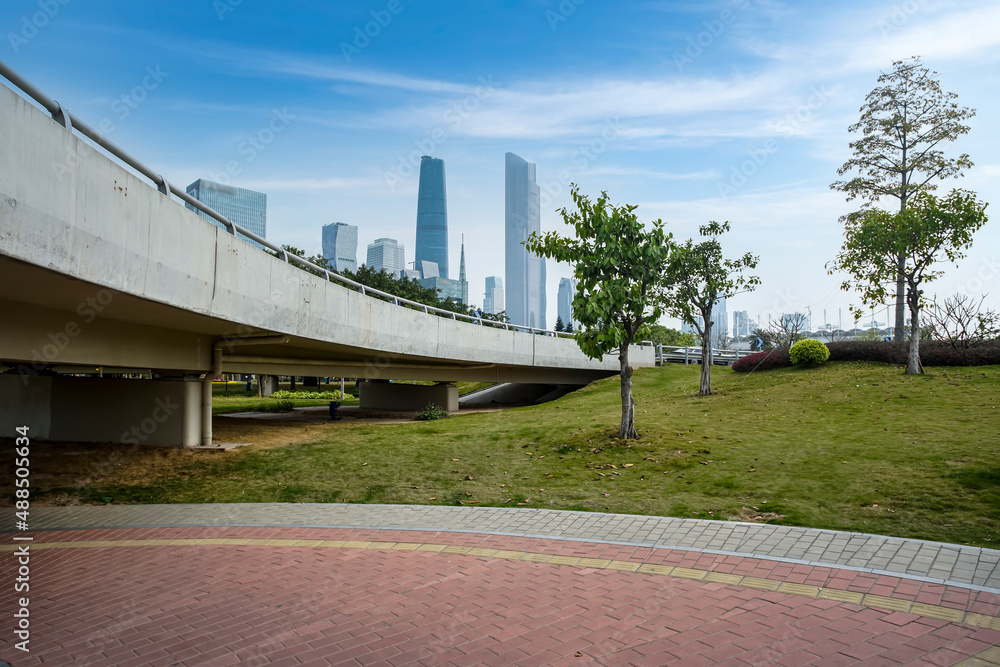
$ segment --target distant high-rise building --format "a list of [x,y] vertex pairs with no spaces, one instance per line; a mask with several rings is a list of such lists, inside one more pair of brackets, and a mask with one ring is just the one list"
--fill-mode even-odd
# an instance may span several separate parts
[[417,263],[421,270],[422,276],[419,282],[423,287],[437,290],[443,298],[448,299],[468,305],[468,283],[466,279],[464,248],[463,241],[461,252],[459,280],[455,280],[446,278],[438,275],[437,266],[434,262],[423,260]]
[[405,267],[405,256],[403,244],[399,243],[394,239],[386,238],[379,238],[373,243],[368,245],[366,264],[370,269],[381,270],[397,276]]
[[485,313],[496,314],[503,312],[505,308],[503,280],[498,276],[490,276],[485,279],[486,292],[484,297],[483,310]]
[[575,295],[577,283],[576,279],[561,278],[559,284],[557,302],[557,313],[563,324],[567,329],[571,324],[575,332],[578,328],[578,322],[574,320],[573,315],[572,303]]
[[728,336],[729,328],[728,323],[729,321],[725,297],[721,297],[714,306],[711,314],[713,325],[713,340],[722,336]]
[[781,325],[789,329],[793,329],[799,332],[808,331],[811,329],[811,315],[797,312],[791,314],[787,313],[781,315]]
[[[198,179],[186,188],[187,194],[213,209],[231,221],[262,238],[266,238],[266,194],[242,188],[222,184],[204,179]],[[195,212],[203,218],[224,229],[224,225],[191,205],[185,204],[187,208]],[[239,237],[257,247],[263,249],[262,245],[239,233]]]
[[[728,335],[728,316],[726,308],[726,299],[722,296],[713,307],[711,315],[713,325],[711,336],[713,341],[717,341],[720,337]],[[697,335],[697,329],[691,322],[682,322],[681,333],[692,333]],[[704,331],[704,319],[699,315],[694,318],[698,326]]]
[[539,189],[535,181],[535,164],[526,161],[512,153],[505,154],[505,252],[506,312],[512,323],[546,329],[545,263],[542,258],[529,252],[522,244],[532,232],[540,232],[540,212]]
[[335,272],[347,271],[356,272],[358,268],[357,258],[358,236],[358,227],[339,222],[322,226],[322,245],[323,255]]
[[460,254],[460,263],[459,282],[461,286],[462,294],[462,303],[467,304],[469,303],[468,294],[468,286],[466,270],[464,247],[464,235],[463,235]]
[[735,311],[733,315],[733,336],[736,337],[745,336],[749,335],[750,330],[748,312],[744,310],[745,311]]
[[436,262],[425,260],[414,261],[414,270],[418,271],[420,279],[431,278],[435,278],[440,277],[439,267]]
[[415,257],[416,261],[426,260],[434,262],[438,265],[440,277],[448,278],[448,233],[444,160],[422,155],[419,176]]

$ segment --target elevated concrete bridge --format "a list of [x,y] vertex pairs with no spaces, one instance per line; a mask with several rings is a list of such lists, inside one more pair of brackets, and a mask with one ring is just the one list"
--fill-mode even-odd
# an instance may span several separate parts
[[[328,272],[316,276],[291,263],[296,259],[215,213],[124,152],[0,63],[0,73],[35,100],[36,104],[0,85],[0,363],[0,435],[11,436],[15,427],[28,425],[37,439],[126,442],[178,446],[208,446],[211,442],[211,380],[223,372],[440,381],[446,387],[426,389],[435,400],[457,406],[457,391],[451,383],[461,380],[580,385],[619,372],[616,355],[593,361],[582,354],[573,339],[545,332],[475,321],[370,290]],[[53,366],[150,368],[160,380],[120,380],[53,375]],[[370,402],[391,401],[398,385],[365,383]],[[656,365],[652,346],[631,349],[633,367]],[[228,229],[220,229],[184,207],[181,199],[218,218]],[[234,236],[238,231],[279,252],[280,259]]]

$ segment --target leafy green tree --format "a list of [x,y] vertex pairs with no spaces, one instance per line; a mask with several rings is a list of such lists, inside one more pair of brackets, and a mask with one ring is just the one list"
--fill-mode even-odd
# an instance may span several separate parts
[[[849,180],[835,182],[829,187],[846,193],[848,200],[861,199],[865,211],[881,198],[890,197],[899,200],[899,212],[905,211],[913,195],[935,189],[937,179],[958,177],[973,164],[967,153],[955,158],[947,158],[942,149],[943,143],[953,141],[970,131],[965,121],[975,116],[975,111],[955,104],[956,94],[942,91],[936,73],[923,67],[919,56],[893,62],[893,71],[879,75],[879,86],[870,92],[860,110],[861,120],[848,128],[851,133],[860,132],[862,136],[849,144],[855,155],[838,169],[838,174],[859,173]],[[900,342],[905,331],[904,276],[905,255],[894,257],[896,289],[895,340]],[[840,220],[850,225],[849,215]]]
[[624,439],[637,439],[632,391],[632,368],[628,365],[629,345],[647,333],[648,323],[657,321],[661,314],[661,303],[658,295],[661,291],[672,246],[671,236],[664,231],[662,220],[655,220],[649,229],[637,219],[635,205],[611,205],[606,191],[593,203],[574,183],[570,189],[577,211],[569,212],[565,207],[559,211],[565,223],[574,227],[575,237],[563,237],[552,231],[542,236],[534,232],[525,243],[526,248],[537,255],[572,264],[578,284],[573,303],[573,311],[582,328],[575,336],[580,349],[590,358],[599,359],[606,353],[617,349],[620,365],[621,395],[621,420],[618,436]]
[[[713,341],[712,330],[715,323],[711,320],[712,309],[721,298],[730,298],[741,292],[753,290],[760,282],[759,277],[742,275],[744,270],[757,268],[758,258],[748,253],[736,260],[724,259],[718,237],[731,229],[728,222],[720,223],[714,221],[700,227],[698,232],[707,239],[696,244],[690,239],[677,247],[668,265],[666,283],[669,287],[664,296],[670,313],[684,321],[693,322],[699,338],[703,341]],[[711,395],[711,350],[709,345],[702,345],[700,395]],[[698,322],[697,316],[701,316],[702,324]]]
[[845,241],[837,258],[828,268],[847,272],[851,277],[842,284],[844,289],[856,289],[860,294],[863,303],[872,306],[883,303],[888,291],[888,283],[894,279],[897,269],[894,259],[901,255],[904,259],[902,271],[907,288],[906,299],[910,314],[910,342],[906,374],[919,374],[923,372],[919,357],[920,323],[919,316],[922,303],[922,283],[933,281],[943,272],[931,270],[935,263],[944,259],[955,263],[972,244],[972,236],[987,220],[985,213],[986,204],[978,201],[974,193],[956,188],[943,200],[925,192],[915,195],[906,210],[893,214],[875,209],[860,212],[850,217],[845,230]]
[[565,329],[565,327],[561,316],[557,316],[557,319],[554,330],[557,332],[563,332]]
[[659,345],[682,347],[688,347],[697,345],[698,341],[695,335],[690,333],[683,333],[675,329],[666,327],[658,324],[654,324],[649,326],[649,338],[654,344]]

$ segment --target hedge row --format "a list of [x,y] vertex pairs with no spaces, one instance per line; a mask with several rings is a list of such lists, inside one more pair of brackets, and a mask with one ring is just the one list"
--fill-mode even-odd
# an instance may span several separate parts
[[[943,341],[922,341],[919,346],[922,366],[967,366],[1000,365],[1000,339],[975,344],[967,348],[955,348]],[[826,344],[830,352],[829,361],[862,361],[881,362],[899,365],[906,365],[909,346],[908,342],[900,344],[882,341],[843,341]],[[749,372],[791,366],[788,349],[782,349],[759,352],[740,359],[731,368],[736,372]]]

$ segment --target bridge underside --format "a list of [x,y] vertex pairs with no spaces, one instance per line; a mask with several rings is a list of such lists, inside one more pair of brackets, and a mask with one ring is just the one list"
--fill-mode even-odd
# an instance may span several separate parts
[[[239,346],[222,344],[222,372],[283,375],[353,377],[370,379],[583,384],[613,374],[602,370],[523,366],[488,363],[470,363],[359,348],[282,334],[277,331],[239,325],[95,285],[0,255],[0,312],[4,313],[5,324],[0,334],[0,363],[22,371],[36,372],[52,366],[106,367],[151,370],[162,375],[200,375],[212,371],[212,346],[218,341],[240,340]],[[283,336],[288,342],[252,344],[245,339]]]
[[[218,341],[239,340],[239,345],[221,346],[221,372],[275,375],[328,376],[388,380],[476,381],[581,385],[612,373],[594,370],[546,368],[484,363],[466,363],[363,349],[281,334],[276,331],[235,324],[93,284],[0,255],[0,312],[4,313],[4,325],[0,333],[0,435],[12,435],[16,427],[30,425],[34,439],[190,447],[210,444],[210,417],[203,404],[204,377],[213,374],[213,348]],[[394,396],[391,385],[380,385],[365,399],[370,407],[400,407],[400,399],[410,403],[432,398]],[[113,368],[116,374],[131,370],[158,374],[158,380],[136,380],[70,376],[94,372],[99,368]],[[442,387],[426,387],[429,392],[447,391],[446,407],[457,408],[457,394]],[[253,344],[254,338],[270,338],[272,342]]]

